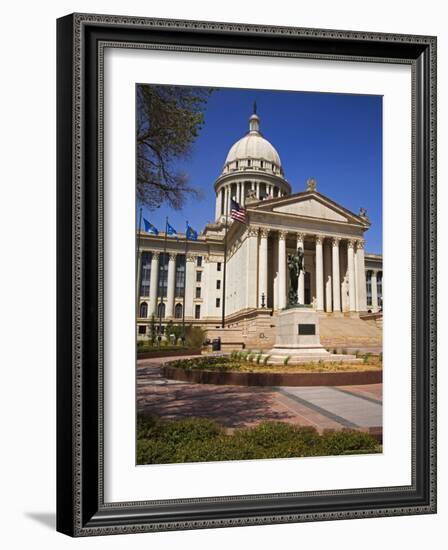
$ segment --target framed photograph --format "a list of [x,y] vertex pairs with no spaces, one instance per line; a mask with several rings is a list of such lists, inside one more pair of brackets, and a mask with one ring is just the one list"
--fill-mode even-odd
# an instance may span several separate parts
[[72,536],[82,536],[432,513],[436,513],[436,37],[79,14],[58,19],[58,169],[58,451],[57,530]]

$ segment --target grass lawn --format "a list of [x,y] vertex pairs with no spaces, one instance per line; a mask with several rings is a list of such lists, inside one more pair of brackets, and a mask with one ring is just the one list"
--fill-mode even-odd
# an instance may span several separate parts
[[165,420],[152,415],[138,417],[137,434],[137,464],[159,464],[213,461],[321,456],[376,453],[381,452],[381,447],[371,435],[360,431],[348,430],[325,432],[321,435],[312,427],[296,427],[284,422],[264,422],[255,427],[237,429],[231,433],[215,420],[192,418],[177,420]]

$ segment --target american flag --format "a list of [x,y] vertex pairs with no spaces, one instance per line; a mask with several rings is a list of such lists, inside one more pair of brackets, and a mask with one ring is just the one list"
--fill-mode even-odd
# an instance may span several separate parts
[[236,200],[231,199],[231,212],[230,214],[231,218],[242,223],[247,223],[247,214],[245,209],[235,201]]

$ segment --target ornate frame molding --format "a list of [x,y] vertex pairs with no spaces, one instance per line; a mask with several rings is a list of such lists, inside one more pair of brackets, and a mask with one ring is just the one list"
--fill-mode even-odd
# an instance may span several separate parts
[[[58,447],[58,530],[73,536],[84,536],[181,529],[187,529],[431,513],[436,511],[436,43],[436,37],[191,21],[85,14],[74,14],[58,20]],[[413,103],[412,186],[413,190],[412,211],[413,256],[412,281],[412,330],[416,337],[412,350],[413,469],[411,486],[332,491],[157,501],[104,503],[102,430],[103,384],[103,178],[102,174],[103,152],[103,55],[105,47],[178,51],[334,60],[409,64],[412,68]],[[378,507],[377,500],[381,494],[382,504]],[[165,515],[159,515],[163,503]],[[86,424],[85,417],[95,419]]]

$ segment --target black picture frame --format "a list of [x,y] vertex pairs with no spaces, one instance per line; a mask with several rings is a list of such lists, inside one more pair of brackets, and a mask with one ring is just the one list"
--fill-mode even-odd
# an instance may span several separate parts
[[[89,14],[72,14],[57,20],[57,304],[57,530],[70,536],[82,536],[182,529],[189,529],[431,513],[436,513],[436,37],[421,36],[157,19]],[[409,64],[412,68],[412,117],[413,139],[412,166],[412,301],[412,455],[412,482],[411,486],[312,492],[238,496],[150,502],[122,502],[113,504],[104,502],[102,473],[103,333],[102,148],[102,53],[112,43],[119,47],[137,48],[141,45],[214,52],[354,61]]]

